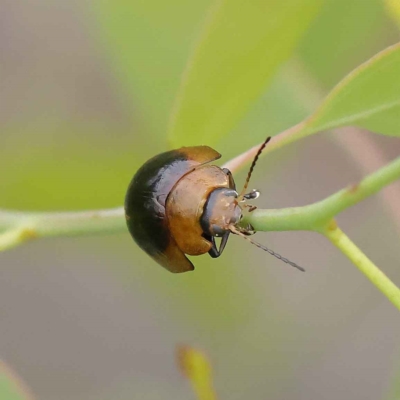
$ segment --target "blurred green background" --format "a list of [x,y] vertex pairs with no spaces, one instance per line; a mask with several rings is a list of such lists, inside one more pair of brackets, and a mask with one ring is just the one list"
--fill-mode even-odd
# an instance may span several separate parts
[[[182,343],[203,348],[212,359],[216,389],[220,399],[387,399],[400,364],[400,320],[396,310],[356,269],[323,238],[311,233],[259,233],[256,239],[308,269],[303,275],[233,236],[222,258],[213,261],[206,256],[195,259],[196,272],[177,276],[167,273],[137,248],[128,233],[106,237],[68,238],[33,242],[0,255],[0,358],[9,363],[25,380],[39,399],[81,400],[130,399],[191,399],[195,397],[175,366],[175,346]],[[0,116],[0,207],[27,210],[69,210],[121,206],[127,186],[136,169],[151,156],[168,148],[166,133],[169,115],[193,42],[198,36],[212,0],[131,1],[0,0],[0,61],[1,65]],[[327,0],[294,52],[247,115],[227,137],[210,142],[227,160],[258,142],[302,120],[346,73],[385,47],[399,41],[399,31],[380,0]],[[398,140],[352,129],[314,136],[260,160],[251,184],[263,192],[257,206],[269,208],[308,204],[334,192],[398,155],[400,147]],[[338,217],[343,228],[395,282],[400,282],[399,220],[377,195]],[[235,179],[240,184],[246,175],[239,173]]]

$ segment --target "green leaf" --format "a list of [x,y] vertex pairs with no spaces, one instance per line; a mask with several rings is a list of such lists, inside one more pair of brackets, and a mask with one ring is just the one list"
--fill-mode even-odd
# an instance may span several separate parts
[[[179,85],[181,72],[186,62],[194,38],[212,0],[167,0],[140,1],[128,0],[91,0],[90,4],[97,23],[96,29],[92,31],[96,36],[103,51],[109,66],[119,81],[119,89],[124,95],[123,101],[126,107],[131,103],[136,133],[138,123],[147,127],[152,134],[159,134],[159,141],[165,138],[166,124],[173,99]],[[150,141],[155,141],[153,136]]]
[[316,15],[322,3],[320,0],[293,0],[289,2],[278,0],[254,0],[250,2],[244,2],[240,0],[220,0],[212,9],[199,41],[189,62],[175,104],[169,129],[169,137],[174,145],[206,143],[210,144],[226,134],[235,126],[248,110],[250,106],[261,94],[280,65],[288,59],[300,38]]
[[5,364],[0,361],[0,400],[33,400],[32,396],[29,392],[25,385],[15,373]]
[[306,121],[301,135],[308,135],[323,130],[348,125],[355,125],[381,134],[396,136],[400,136],[400,42],[379,53],[353,71],[338,84],[326,98],[312,116]]

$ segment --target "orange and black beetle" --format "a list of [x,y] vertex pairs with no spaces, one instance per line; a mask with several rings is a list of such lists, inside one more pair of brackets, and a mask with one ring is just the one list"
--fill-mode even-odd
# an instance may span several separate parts
[[[161,265],[170,271],[176,273],[190,271],[195,268],[185,254],[194,256],[209,253],[212,258],[219,257],[223,251],[231,232],[244,236],[252,233],[251,228],[247,229],[237,226],[242,217],[243,200],[257,197],[259,192],[244,193],[256,160],[270,138],[268,138],[258,151],[251,168],[242,193],[237,193],[234,180],[229,170],[208,164],[222,156],[218,152],[207,146],[184,147],[159,154],[148,161],[137,171],[128,188],[125,200],[125,211],[128,228],[133,238],[139,246]],[[221,237],[219,250],[216,245],[215,237]],[[276,256],[273,252],[256,243],[252,242],[267,251]],[[278,256],[286,262],[291,262]]]
[[[200,255],[208,252],[213,257],[217,257],[222,253],[230,232],[211,226],[210,221],[216,213],[214,207],[225,208],[226,213],[215,216],[223,219],[229,213],[229,222],[235,223],[240,219],[241,213],[240,208],[234,202],[237,194],[232,176],[228,170],[207,164],[221,157],[218,152],[207,146],[198,146],[194,147],[185,147],[160,154],[147,161],[136,173],[128,188],[125,203],[126,217],[129,230],[136,243],[160,264],[172,272],[183,272],[193,270],[194,266],[185,255]],[[216,247],[214,237],[223,235],[219,251]],[[221,196],[227,199],[221,205],[218,201]]]

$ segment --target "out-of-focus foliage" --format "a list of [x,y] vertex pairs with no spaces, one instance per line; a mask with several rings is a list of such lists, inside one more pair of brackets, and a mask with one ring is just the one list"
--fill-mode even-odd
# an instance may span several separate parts
[[388,15],[394,20],[399,27],[400,27],[400,2],[396,0],[384,0],[384,1],[386,5]]
[[326,0],[322,11],[307,33],[300,47],[301,60],[310,74],[324,90],[330,89],[353,69],[389,45],[399,41],[395,26],[389,21],[384,7],[383,0],[366,1],[362,0]]
[[101,44],[105,46],[113,70],[120,80],[120,85],[131,101],[134,108],[138,110],[144,126],[153,138],[156,133],[161,144],[160,148],[165,149],[167,145],[166,134],[167,117],[171,109],[181,79],[181,75],[194,41],[202,27],[208,8],[215,2],[211,0],[199,0],[195,1],[173,0],[166,2],[118,0],[114,1],[102,0],[91,2],[99,23]]
[[213,387],[212,378],[212,367],[206,355],[201,350],[186,346],[182,346],[178,348],[178,363],[184,375],[188,378],[192,385],[193,389],[197,395],[199,400],[216,400],[216,395]]
[[173,111],[169,135],[174,145],[202,143],[214,143],[231,131],[262,92],[270,81],[280,65],[287,60],[304,32],[308,27],[322,5],[321,0],[296,0],[289,3],[276,0],[266,2],[262,0],[253,1],[244,6],[241,0],[218,1],[206,21],[204,29],[194,48],[194,53],[188,63]]
[[19,377],[4,363],[0,362],[0,399],[5,400],[33,400],[33,397],[27,391],[25,384],[23,384]]
[[400,136],[400,76],[399,72],[400,60],[400,43],[387,49],[359,67],[350,74],[341,82],[334,89],[323,102],[307,123],[305,129],[309,131],[316,132],[341,126],[356,125],[378,133],[396,136]]

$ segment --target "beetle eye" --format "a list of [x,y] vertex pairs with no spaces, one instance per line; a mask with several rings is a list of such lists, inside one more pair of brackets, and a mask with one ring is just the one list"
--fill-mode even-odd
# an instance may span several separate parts
[[215,224],[212,224],[210,228],[211,228],[210,231],[211,231],[213,236],[218,236],[216,237],[222,236],[225,232],[226,231],[219,226]]
[[231,224],[236,225],[242,218],[243,217],[241,208],[238,206],[236,206],[233,211],[233,213],[230,218],[229,220],[229,224]]

